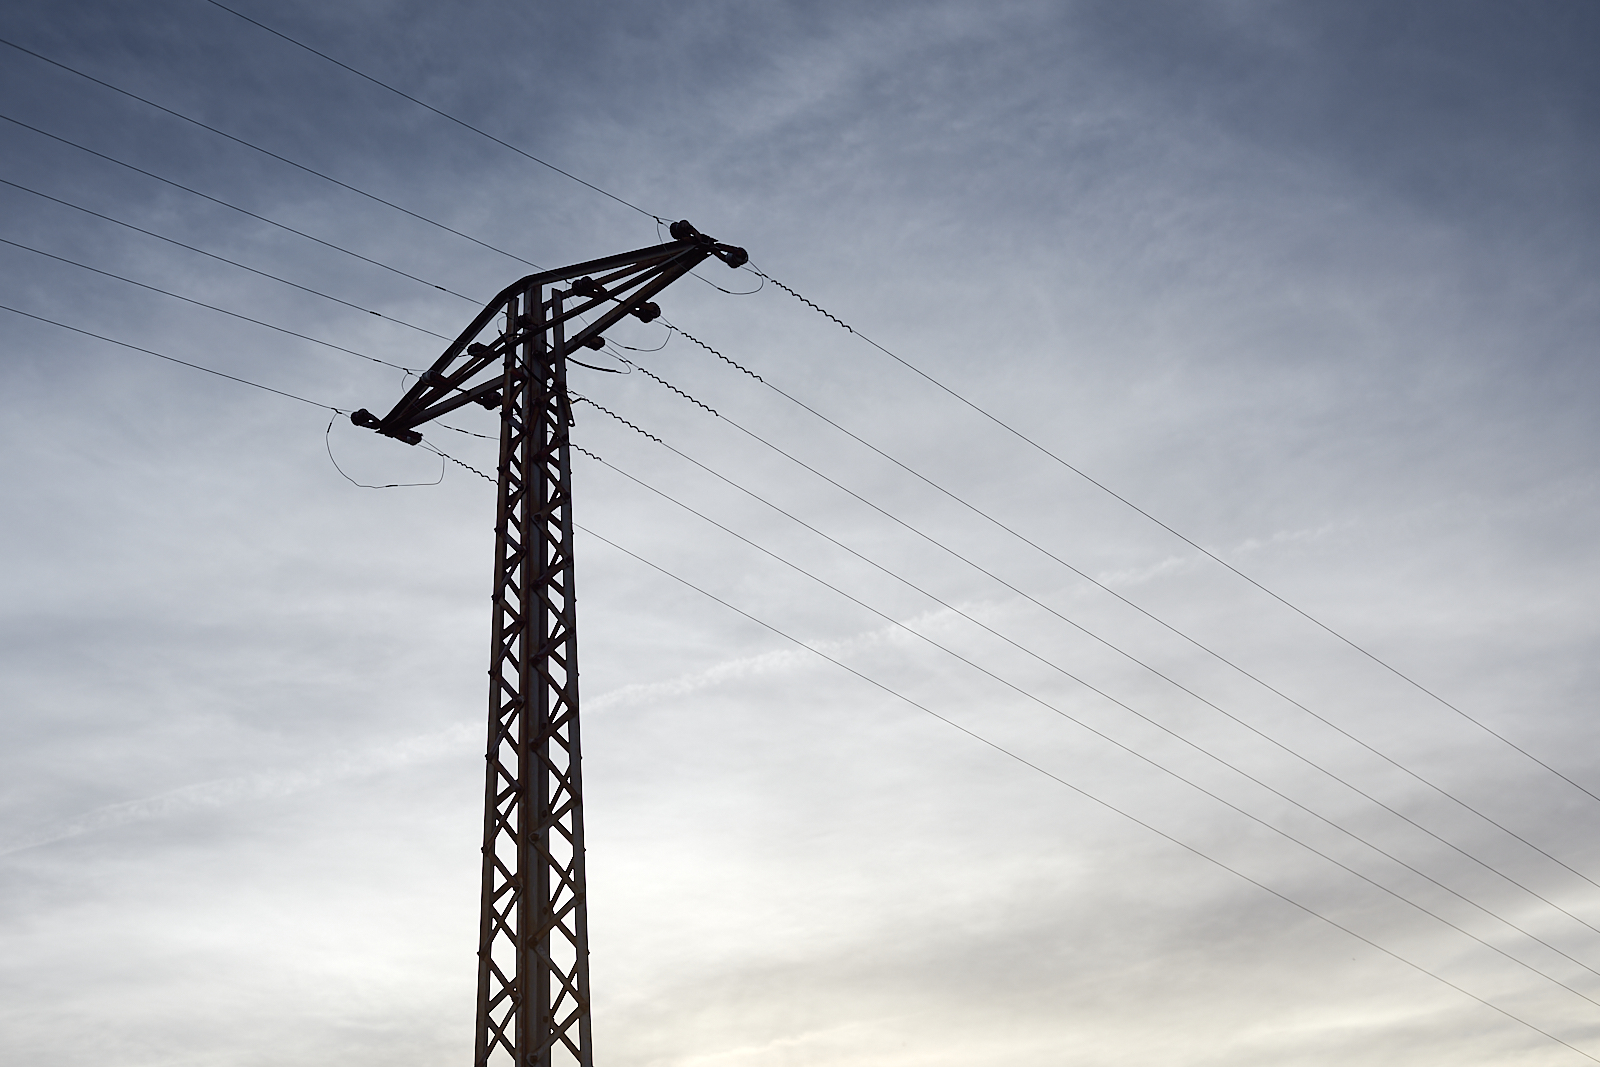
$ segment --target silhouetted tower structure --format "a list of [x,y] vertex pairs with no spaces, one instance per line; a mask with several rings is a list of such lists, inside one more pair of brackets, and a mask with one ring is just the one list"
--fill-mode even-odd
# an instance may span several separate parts
[[524,277],[497,295],[385,417],[357,410],[351,422],[413,445],[421,441],[419,426],[472,403],[501,412],[481,901],[475,1067],[592,1067],[586,890],[580,745],[567,364],[571,351],[602,348],[604,332],[627,314],[648,322],[660,314],[650,298],[712,255],[737,268],[748,259],[743,249],[719,243],[678,221],[667,243]]

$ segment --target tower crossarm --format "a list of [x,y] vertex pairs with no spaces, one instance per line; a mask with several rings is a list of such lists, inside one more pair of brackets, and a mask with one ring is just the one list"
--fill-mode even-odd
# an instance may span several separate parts
[[[495,296],[390,411],[380,418],[363,409],[352,414],[352,422],[414,445],[422,438],[416,427],[473,402],[490,409],[500,408],[502,379],[498,367],[509,348],[534,320],[528,297],[552,290],[548,299],[539,299],[545,330],[594,313],[597,318],[570,333],[565,340],[563,356],[580,347],[601,348],[605,331],[630,314],[649,322],[660,312],[650,298],[713,255],[736,268],[748,260],[743,249],[712,240],[685,221],[672,224],[674,241],[522,277]],[[501,333],[486,343],[479,340],[486,329],[514,303],[524,309]],[[564,292],[555,288],[570,281],[574,285]]]

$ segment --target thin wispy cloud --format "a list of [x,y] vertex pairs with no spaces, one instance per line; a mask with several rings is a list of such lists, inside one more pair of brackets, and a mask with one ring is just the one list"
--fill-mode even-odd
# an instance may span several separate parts
[[[0,305],[0,387],[5,519],[0,525],[0,1059],[22,1063],[422,1065],[471,1056],[494,488],[454,462],[432,488],[357,490],[328,461],[371,483],[433,480],[442,462],[316,408],[385,410],[445,344],[494,293],[527,272],[657,243],[656,213],[748,248],[761,276],[716,265],[680,282],[658,296],[668,322],[614,327],[618,374],[574,367],[572,387],[629,422],[579,406],[573,441],[724,529],[585,459],[573,472],[577,521],[662,570],[583,537],[577,562],[597,1049],[608,1064],[968,1063],[1579,1064],[1600,1056],[1600,888],[1596,793],[1597,398],[1596,13],[1584,4],[1177,2],[608,5],[234,4],[240,11],[605,191],[600,193],[202,0],[11,4],[0,36],[195,122],[11,48],[1,70]],[[1562,780],[862,339],[868,337],[1569,777]],[[472,405],[426,442],[485,472],[497,464],[496,416]],[[306,405],[140,353],[141,348],[313,400]],[[690,456],[860,554],[846,552],[681,457]],[[205,302],[327,345],[174,299],[109,274]]]

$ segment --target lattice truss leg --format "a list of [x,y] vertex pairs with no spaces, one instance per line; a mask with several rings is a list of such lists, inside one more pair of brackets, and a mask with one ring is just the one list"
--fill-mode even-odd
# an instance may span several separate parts
[[592,1059],[573,573],[571,495],[565,361],[551,356],[563,349],[561,321],[547,326],[542,295],[536,288],[527,301],[512,301],[507,310],[508,336],[525,326],[505,360],[496,545],[490,722],[487,761],[480,944],[477,1064],[546,1067],[574,1062],[591,1067]]

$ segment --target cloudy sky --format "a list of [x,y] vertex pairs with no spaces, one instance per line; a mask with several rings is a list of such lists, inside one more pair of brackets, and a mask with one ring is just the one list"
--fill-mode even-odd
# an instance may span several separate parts
[[[1600,761],[1597,757],[1600,251],[1600,13],[1592,4],[1285,0],[809,3],[282,2],[19,0],[0,11],[0,434],[4,488],[0,751],[0,1059],[12,1064],[414,1067],[470,1059],[493,488],[461,467],[356,429],[329,409],[386,409],[490,296],[523,273],[656,243],[659,215],[748,248],[754,265],[855,328],[854,336],[755,273],[705,265],[669,290],[661,322],[614,330],[615,350],[716,411],[712,415],[643,375],[574,370],[574,388],[665,443],[580,405],[576,479],[596,1055],[608,1067],[899,1067],[903,1065],[1578,1065],[1600,1056]],[[238,17],[242,13],[605,190],[591,190]],[[466,465],[493,468],[490,442],[437,427],[427,440]],[[302,399],[203,374],[137,349],[208,367]],[[477,410],[452,424],[492,435],[494,416]]]

